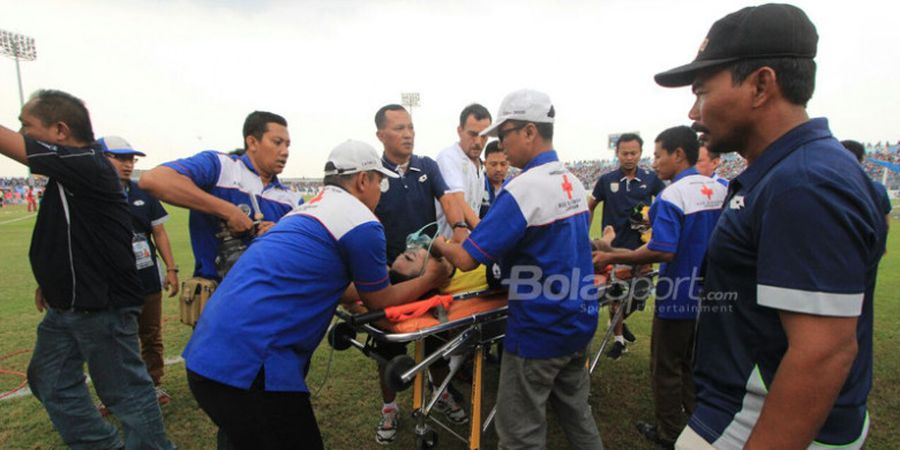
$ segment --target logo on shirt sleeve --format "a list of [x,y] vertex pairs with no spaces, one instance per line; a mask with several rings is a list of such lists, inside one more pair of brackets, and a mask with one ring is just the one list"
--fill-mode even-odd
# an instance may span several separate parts
[[573,199],[572,198],[573,185],[569,182],[567,175],[563,175],[563,181],[562,185],[561,185],[563,190],[567,195],[569,200]]
[[729,205],[729,209],[739,210],[743,208],[744,206],[744,196],[737,195],[730,201]]

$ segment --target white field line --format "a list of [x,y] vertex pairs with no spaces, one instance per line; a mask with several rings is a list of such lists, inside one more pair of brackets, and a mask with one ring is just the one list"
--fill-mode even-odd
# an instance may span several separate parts
[[[31,395],[30,389],[26,386],[12,394],[0,400],[0,401],[4,401],[27,396]],[[178,357],[167,359],[164,362],[166,366],[183,363],[184,361],[182,357],[178,356]],[[86,376],[86,383],[90,384],[91,380],[89,376]]]

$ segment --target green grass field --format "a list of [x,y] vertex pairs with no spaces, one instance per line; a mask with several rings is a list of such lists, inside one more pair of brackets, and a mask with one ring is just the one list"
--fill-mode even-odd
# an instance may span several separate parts
[[[323,344],[316,353],[308,381],[313,390],[322,388],[312,399],[327,449],[382,449],[373,439],[381,403],[374,363],[353,350],[332,353],[329,345]],[[0,395],[17,387],[25,378],[7,372],[25,372],[35,336],[35,328],[41,317],[33,303],[34,284],[27,255],[34,218],[21,207],[0,208]],[[652,403],[649,384],[649,336],[651,313],[649,309],[634,315],[628,323],[639,339],[623,358],[614,362],[604,359],[593,377],[591,404],[607,449],[653,448],[637,434],[633,424],[638,419],[652,419]],[[875,339],[875,377],[869,405],[872,425],[867,448],[900,449],[900,355],[894,354],[900,346],[900,221],[894,219],[887,254],[881,264],[876,295]],[[186,385],[183,363],[169,365],[162,384],[175,398],[163,411],[169,437],[182,449],[211,449],[215,447],[215,427],[196,405]],[[0,402],[0,449],[47,449],[64,447],[41,405],[31,395]],[[193,263],[187,233],[187,213],[183,210],[169,207],[172,217],[167,226],[177,261],[182,268],[182,277],[189,277]],[[164,311],[164,336],[167,359],[178,356],[189,338],[189,328],[179,323],[176,299],[166,299]],[[414,448],[412,420],[405,414],[400,435],[392,447],[402,449]],[[486,372],[486,408],[490,408],[495,390],[497,367],[489,365]],[[549,448],[562,448],[566,439],[552,418],[548,440]],[[445,433],[441,433],[441,448],[467,448]],[[405,413],[410,411],[411,393],[406,392],[397,397]],[[495,448],[497,440],[490,429],[485,438],[485,448]],[[467,427],[458,427],[457,431],[465,435]],[[797,405],[797,413],[802,413],[802,405]]]

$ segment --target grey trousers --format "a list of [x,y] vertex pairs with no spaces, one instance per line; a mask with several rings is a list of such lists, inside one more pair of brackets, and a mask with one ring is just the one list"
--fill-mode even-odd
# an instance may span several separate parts
[[546,410],[548,401],[553,408],[567,437],[571,449],[603,450],[603,445],[588,402],[590,387],[589,373],[586,366],[586,351],[580,351],[570,355],[547,359],[525,359],[510,353],[503,353],[497,402],[496,427],[500,449],[544,449],[546,445]]

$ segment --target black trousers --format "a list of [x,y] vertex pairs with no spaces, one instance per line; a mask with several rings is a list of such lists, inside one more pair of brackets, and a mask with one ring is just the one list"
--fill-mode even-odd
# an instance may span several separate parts
[[201,408],[227,437],[235,450],[255,450],[322,449],[323,445],[320,433],[309,398],[309,393],[299,392],[273,392],[265,391],[264,373],[262,369],[249,390],[239,389],[210,380],[187,369],[187,376],[190,389]]

